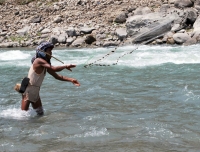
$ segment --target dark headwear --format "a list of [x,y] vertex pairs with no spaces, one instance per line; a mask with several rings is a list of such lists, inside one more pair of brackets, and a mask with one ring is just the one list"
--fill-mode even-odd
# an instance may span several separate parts
[[[36,49],[36,55],[32,58],[31,62],[33,63],[36,58],[41,58],[45,60],[46,60],[46,54],[43,52],[46,52],[46,49],[49,48],[54,48],[54,45],[52,43],[48,42],[42,42]],[[49,62],[51,65],[50,61],[46,61]]]

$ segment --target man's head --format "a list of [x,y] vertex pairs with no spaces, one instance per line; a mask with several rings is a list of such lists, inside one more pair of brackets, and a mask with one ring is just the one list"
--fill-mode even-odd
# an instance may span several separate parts
[[36,57],[41,57],[39,58],[47,59],[45,58],[49,59],[52,57],[47,55],[50,54],[51,56],[52,53],[51,52],[54,47],[54,45],[52,43],[48,42],[42,42],[36,49]]
[[[52,52],[51,52],[54,47],[54,45],[52,43],[48,42],[42,42],[36,49],[36,53],[35,57],[32,58],[31,62],[33,63],[36,58],[41,58],[45,60],[50,64],[51,64],[50,60],[51,58]],[[48,54],[50,55],[47,55]]]

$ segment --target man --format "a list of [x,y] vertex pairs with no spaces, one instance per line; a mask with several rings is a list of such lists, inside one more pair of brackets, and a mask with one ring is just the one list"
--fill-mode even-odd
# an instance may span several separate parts
[[50,61],[52,53],[52,49],[54,48],[54,45],[48,42],[43,42],[38,46],[36,51],[36,55],[32,60],[32,66],[31,66],[28,74],[29,82],[29,83],[25,91],[22,95],[22,98],[21,109],[27,111],[29,108],[30,102],[32,106],[36,111],[38,115],[43,115],[43,111],[42,104],[39,94],[40,88],[46,73],[46,71],[50,74],[56,79],[57,79],[61,81],[66,81],[71,82],[76,86],[80,86],[80,83],[75,79],[60,75],[56,73],[65,69],[72,71],[71,68],[73,68],[77,66],[72,64],[68,65],[58,66],[52,66]]

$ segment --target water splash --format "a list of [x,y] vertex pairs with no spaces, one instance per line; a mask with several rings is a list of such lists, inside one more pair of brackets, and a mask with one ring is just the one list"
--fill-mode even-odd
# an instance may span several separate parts
[[21,109],[13,108],[8,108],[10,109],[2,110],[0,113],[0,117],[5,118],[15,119],[20,120],[26,120],[32,117],[33,117],[37,116],[37,112],[36,114],[35,110],[31,109],[27,111],[22,111]]

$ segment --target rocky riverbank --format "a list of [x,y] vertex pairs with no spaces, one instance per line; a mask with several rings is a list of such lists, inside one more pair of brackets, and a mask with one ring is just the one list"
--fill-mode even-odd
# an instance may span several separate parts
[[141,44],[171,44],[188,45],[195,44],[200,42],[200,19],[199,15],[200,5],[200,0],[128,0],[62,0],[55,2],[49,1],[33,1],[24,5],[17,5],[11,0],[7,0],[4,4],[0,5],[0,47],[32,47],[37,45],[43,41],[50,41],[57,46],[66,47],[104,47],[138,43]]

